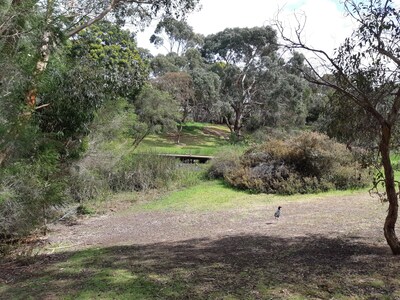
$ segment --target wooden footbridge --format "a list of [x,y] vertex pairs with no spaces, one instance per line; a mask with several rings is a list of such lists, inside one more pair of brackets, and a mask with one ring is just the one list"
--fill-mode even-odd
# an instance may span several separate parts
[[213,158],[212,156],[195,155],[187,154],[159,154],[160,156],[169,157],[175,158],[180,160],[181,162],[186,163],[200,163],[202,164],[207,162]]

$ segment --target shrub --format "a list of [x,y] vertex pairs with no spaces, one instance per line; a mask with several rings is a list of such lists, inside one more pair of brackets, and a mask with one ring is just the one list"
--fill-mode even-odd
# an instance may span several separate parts
[[30,160],[26,160],[14,163],[3,169],[0,174],[0,237],[10,237],[17,238],[27,234],[39,226],[45,225],[47,220],[51,218],[52,210],[49,208],[61,205],[65,199],[65,184],[62,179],[58,165],[58,154],[55,150],[49,149],[43,149],[37,155]]
[[[371,179],[367,169],[361,167],[348,149],[343,145],[331,140],[323,134],[311,132],[307,132],[286,140],[272,139],[264,144],[251,148],[242,155],[239,160],[226,157],[220,162],[215,161],[209,173],[213,174],[218,170],[228,183],[238,188],[247,189],[260,192],[286,194],[319,192],[331,189],[340,189],[359,188],[367,185]],[[220,163],[225,167],[217,168]]]
[[71,200],[81,203],[86,201],[95,200],[100,200],[104,199],[109,196],[111,192],[108,186],[106,175],[102,176],[96,169],[92,170],[83,169],[78,171],[76,170],[71,170],[70,175],[68,179],[68,183],[67,194]]
[[209,179],[214,179],[223,178],[225,174],[226,174],[231,170],[235,168],[240,164],[240,160],[241,152],[234,149],[230,148],[225,150],[218,153],[214,158],[211,163],[210,167],[208,168],[207,175]]
[[[114,172],[110,173],[108,180],[109,185],[113,191],[140,191],[152,189],[167,189],[175,182],[186,181],[182,179],[189,176],[187,175],[192,171],[183,166],[174,158],[160,156],[153,153],[142,153],[132,155],[122,160],[121,161]],[[192,178],[185,183],[189,183]]]

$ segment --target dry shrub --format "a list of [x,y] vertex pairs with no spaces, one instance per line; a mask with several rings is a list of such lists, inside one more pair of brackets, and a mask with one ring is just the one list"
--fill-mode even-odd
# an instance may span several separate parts
[[177,161],[173,158],[158,156],[160,155],[149,153],[143,153],[141,154],[133,155],[121,161],[114,172],[110,173],[108,180],[108,184],[113,191],[138,191],[167,188],[173,181],[177,180],[179,176],[178,165]]
[[239,163],[231,161],[224,161],[224,165],[229,167],[223,169],[223,176],[228,183],[238,188],[251,190],[260,192],[285,194],[306,193],[325,191],[332,189],[345,189],[365,187],[371,180],[368,170],[362,167],[344,145],[331,140],[325,135],[313,132],[306,132],[284,141],[276,139],[250,149],[242,156]]
[[106,176],[96,170],[81,169],[78,171],[72,170],[68,179],[68,187],[66,192],[70,199],[80,203],[87,201],[94,200],[102,200],[109,196],[111,192],[108,186]]
[[225,174],[229,173],[233,169],[237,168],[240,164],[241,152],[234,149],[228,149],[225,151],[221,152],[216,155],[212,161],[207,173],[209,179],[219,179],[224,178]]

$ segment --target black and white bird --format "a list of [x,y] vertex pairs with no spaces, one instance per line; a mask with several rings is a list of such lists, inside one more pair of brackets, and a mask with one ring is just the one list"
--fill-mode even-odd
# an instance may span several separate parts
[[281,206],[280,205],[274,214],[275,219],[278,219],[280,216],[281,212],[280,208],[281,210]]

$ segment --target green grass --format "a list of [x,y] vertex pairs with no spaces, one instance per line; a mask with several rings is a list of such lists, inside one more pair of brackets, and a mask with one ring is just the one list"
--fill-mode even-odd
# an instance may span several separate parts
[[393,165],[394,171],[395,179],[399,181],[400,181],[400,154],[393,154],[391,157],[392,167]]
[[227,138],[229,135],[229,131],[226,126],[220,125],[197,123],[185,123],[181,134],[180,143],[176,144],[176,136],[171,134],[153,135],[148,136],[139,146],[137,150],[139,152],[145,152],[150,150],[154,152],[161,153],[187,154],[198,155],[212,155],[219,151],[218,149],[229,144]]
[[137,205],[134,209],[139,210],[164,211],[212,211],[251,207],[263,205],[266,203],[277,203],[281,201],[299,201],[328,196],[340,196],[349,195],[366,191],[366,189],[360,190],[336,191],[332,191],[316,194],[281,196],[283,195],[261,194],[253,194],[245,191],[241,191],[233,189],[221,181],[217,180],[213,181],[206,181],[192,187],[182,190],[173,192],[152,202]]

